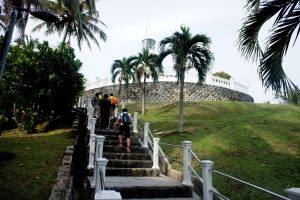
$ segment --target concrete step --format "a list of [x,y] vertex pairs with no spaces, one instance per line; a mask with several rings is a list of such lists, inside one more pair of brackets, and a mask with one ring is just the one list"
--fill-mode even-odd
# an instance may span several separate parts
[[[104,152],[117,153],[126,153],[126,146],[120,147],[116,145],[104,145],[103,150]],[[140,147],[132,146],[130,147],[131,153],[150,154],[149,153],[149,149],[144,147]]]
[[[116,140],[105,139],[104,141],[104,145],[117,145],[120,143],[118,142],[120,141]],[[141,146],[138,142],[133,140],[133,142],[131,139],[131,146],[136,146],[140,147]],[[127,146],[126,140],[124,137],[122,141],[123,146]]]
[[151,160],[151,156],[147,154],[133,153],[112,153],[104,152],[103,155],[104,158],[111,159],[129,160]]
[[147,161],[143,160],[124,160],[114,159],[110,159],[107,165],[107,167],[118,168],[151,168],[153,166],[153,162],[150,160]]
[[174,199],[176,197],[185,198],[189,198],[193,196],[192,187],[184,185],[169,178],[161,176],[157,177],[113,177],[107,176],[105,180],[105,188],[109,190],[115,190],[121,193],[122,198],[126,199],[135,198],[170,198]]
[[[114,135],[107,135],[97,134],[95,135],[100,135],[105,137],[105,140],[113,140],[118,141],[118,134]],[[138,142],[138,139],[132,136],[130,137],[131,139],[131,141],[135,141]],[[123,136],[122,140],[123,139],[125,142],[126,138]]]
[[102,135],[118,135],[118,130],[108,129],[103,129],[101,130],[96,128],[95,133],[95,134]]
[[146,168],[117,168],[107,167],[106,170],[106,176],[119,176],[117,177],[126,176],[140,177],[143,176],[159,176],[160,173],[158,169]]

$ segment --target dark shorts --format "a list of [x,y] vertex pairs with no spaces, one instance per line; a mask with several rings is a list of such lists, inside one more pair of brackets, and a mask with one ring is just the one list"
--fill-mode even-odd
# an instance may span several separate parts
[[122,125],[121,124],[119,134],[122,135],[125,133],[125,137],[128,138],[130,138],[130,126],[126,126]]

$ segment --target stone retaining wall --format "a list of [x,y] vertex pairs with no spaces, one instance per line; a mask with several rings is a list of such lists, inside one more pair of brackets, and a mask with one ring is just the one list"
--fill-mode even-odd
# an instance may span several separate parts
[[[184,96],[184,101],[194,102],[202,100],[210,100],[217,101],[215,100],[228,101],[235,101],[250,102],[254,102],[254,99],[250,95],[233,90],[226,88],[212,85],[204,84],[200,86],[195,83],[185,83]],[[179,95],[180,85],[175,82],[161,82],[157,83],[147,83],[146,88],[146,101],[149,103],[170,103],[179,101]],[[121,97],[119,97],[119,102],[127,99],[127,103],[133,103],[139,101],[141,96],[140,91],[138,84],[131,84],[127,90],[125,88],[123,84],[122,87]],[[96,92],[100,92],[103,94],[108,94],[112,93],[117,95],[119,87],[118,85],[113,85],[109,86],[106,86],[89,90],[85,92],[85,98],[87,101],[88,97],[93,97]]]
[[[73,162],[79,159],[79,162],[84,163],[85,157],[81,155],[78,156],[78,145],[84,140],[79,136],[83,135],[83,129],[85,130],[86,113],[86,109],[77,109],[79,108],[73,110],[74,114],[74,120],[72,125],[71,134],[76,138],[74,146],[67,146],[65,151],[63,157],[61,165],[58,170],[56,182],[53,187],[50,195],[49,200],[62,200],[79,199],[83,198],[77,198],[76,195],[77,191],[74,191],[74,186],[76,183],[76,179],[78,179],[78,163],[76,167]],[[86,144],[83,145],[86,146]]]

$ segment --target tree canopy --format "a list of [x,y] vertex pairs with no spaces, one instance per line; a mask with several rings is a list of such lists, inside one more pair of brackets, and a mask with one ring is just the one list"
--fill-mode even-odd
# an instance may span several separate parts
[[[295,43],[300,31],[300,19],[299,0],[266,0],[262,1],[258,0],[247,0],[246,7],[248,11],[248,14],[244,21],[240,31],[238,42],[241,54],[247,59],[251,59],[255,61],[259,61],[259,75],[262,82],[266,89],[271,88],[275,93],[277,95],[281,94],[286,95],[290,92],[295,91],[299,91],[298,87],[289,79],[284,70],[282,64],[284,55],[286,54],[294,35],[295,35]],[[269,31],[270,35],[266,40],[266,44],[264,50],[259,43],[258,38],[259,33],[263,26],[274,17],[276,17],[274,23]]]
[[31,46],[23,46],[25,47],[15,46],[11,46],[7,60],[6,69],[4,72],[2,81],[0,83],[0,111],[5,116],[11,111],[13,107],[25,110],[26,115],[29,119],[33,120],[29,129],[32,129],[37,123],[69,114],[69,113],[80,94],[84,89],[84,76],[79,71],[82,64],[75,56],[73,49],[64,45],[62,45],[57,48],[51,48],[47,42],[38,43],[36,48],[31,48]]

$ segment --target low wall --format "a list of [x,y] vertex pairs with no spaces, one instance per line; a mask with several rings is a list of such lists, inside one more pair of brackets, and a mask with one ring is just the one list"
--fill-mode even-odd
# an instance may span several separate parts
[[[185,83],[184,94],[184,101],[194,102],[202,100],[210,100],[217,101],[215,100],[228,101],[235,101],[250,102],[254,102],[254,99],[250,95],[223,87],[205,84],[201,85],[201,86],[195,83]],[[157,83],[146,83],[146,101],[149,103],[170,103],[179,101],[179,97],[180,85],[175,82],[159,82]],[[138,84],[131,84],[126,90],[123,84],[122,87],[121,97],[119,97],[119,101],[125,101],[125,100],[129,103],[133,103],[139,101],[141,95],[140,90]],[[85,99],[93,97],[96,92],[100,92],[103,94],[108,94],[112,93],[117,95],[119,89],[119,85],[113,85],[109,86],[106,86],[89,90],[85,92]]]

